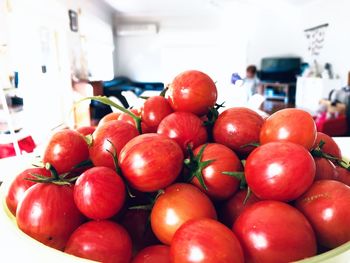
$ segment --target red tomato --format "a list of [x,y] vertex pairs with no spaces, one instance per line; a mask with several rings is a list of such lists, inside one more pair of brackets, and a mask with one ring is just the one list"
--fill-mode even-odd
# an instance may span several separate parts
[[79,210],[87,217],[96,220],[107,219],[119,212],[123,205],[125,200],[125,186],[120,176],[112,169],[105,167],[93,167],[81,174],[77,180],[74,189],[74,200]]
[[228,228],[219,222],[215,220],[207,218],[203,218],[201,219],[196,219],[190,220],[185,223],[177,230],[171,243],[170,254],[171,262],[175,263],[194,262],[198,263],[202,262],[209,263],[244,263],[244,258],[242,248],[235,234]]
[[135,258],[133,259],[131,263],[170,263],[170,247],[165,245],[153,245],[155,246],[150,246],[145,248],[137,254]]
[[183,154],[176,142],[164,136],[157,134],[151,133],[147,134],[139,135],[127,143],[120,153],[119,159],[120,167],[124,176],[133,188],[145,192],[152,192],[163,188],[171,184],[177,177],[181,171],[183,160]]
[[247,208],[251,206],[253,204],[261,200],[257,198],[252,192],[245,204],[244,201],[247,195],[247,190],[240,190],[234,195],[225,202],[219,211],[220,221],[230,228],[232,228],[233,224],[241,213]]
[[335,178],[336,169],[335,166],[330,160],[323,158],[314,157],[315,164],[316,170],[315,176],[315,180],[320,180],[329,179],[331,180]]
[[196,176],[192,179],[191,183],[198,187],[212,198],[218,200],[223,200],[228,198],[234,194],[237,190],[239,186],[240,182],[237,178],[233,177],[223,174],[223,172],[228,171],[233,172],[238,171],[242,171],[242,165],[236,154],[229,148],[223,145],[215,143],[211,143],[206,145],[201,145],[194,150],[194,154],[197,155],[203,146],[205,146],[201,160],[203,162],[213,160],[213,162],[208,165],[201,171],[207,190],[204,189],[197,178]]
[[111,153],[115,152],[114,151],[114,146],[116,149],[116,153],[118,157],[120,152],[125,145],[128,141],[135,137],[139,134],[135,127],[128,123],[121,121],[109,121],[102,125],[97,128],[93,135],[93,141],[92,145],[89,149],[90,155],[91,160],[95,166],[103,166],[115,169],[115,165]]
[[234,224],[233,229],[241,243],[246,257],[246,262],[262,262],[266,263],[275,262],[289,262],[298,260],[316,255],[316,239],[312,227],[305,217],[296,209],[288,204],[276,201],[261,201],[254,204],[243,211]]
[[350,227],[349,229],[350,215],[349,205],[350,203],[350,187],[340,182],[329,180],[321,180],[315,182],[305,194],[296,201],[296,206],[308,219],[312,225],[316,233],[317,239],[320,244],[328,248],[335,248],[350,240]]
[[179,111],[190,112],[195,114],[199,116],[205,115],[209,110],[209,109],[215,105],[217,98],[217,91],[216,86],[212,79],[209,76],[202,72],[194,70],[188,70],[177,75],[171,84],[167,93],[169,102],[174,111]]
[[142,119],[142,120],[149,128],[149,132],[151,132],[155,133],[157,130],[159,124],[162,120],[165,117],[173,112],[173,111],[168,101],[164,97],[160,96],[155,96],[148,98],[145,102],[143,106],[141,115]]
[[314,144],[312,148],[316,148],[319,144],[321,140],[325,143],[322,148],[322,150],[323,152],[331,155],[338,158],[342,158],[341,150],[340,149],[336,142],[335,142],[333,138],[328,135],[321,132],[317,132],[317,136]]
[[93,133],[96,129],[96,127],[94,126],[83,126],[78,128],[75,130],[81,134],[81,135],[85,136],[93,134]]
[[56,170],[60,174],[68,172],[72,170],[75,166],[89,158],[88,146],[85,140],[82,135],[78,132],[74,130],[65,129],[57,132],[52,136],[45,150],[43,157],[43,163],[50,163]]
[[118,119],[122,112],[114,112],[107,114],[99,121],[98,126],[100,126],[109,121],[114,120],[118,120]]
[[166,244],[170,244],[174,234],[179,227],[189,219],[201,218],[203,217],[216,219],[216,212],[214,207],[209,198],[196,187],[189,184],[182,183],[178,183],[172,185],[165,189],[164,194],[159,196],[155,203],[151,213],[151,224],[153,232],[162,243]]
[[[132,125],[136,128],[136,124],[135,121],[129,114],[125,113],[121,113],[119,117],[118,116],[118,120],[127,122],[128,123]],[[147,124],[145,122],[141,122],[141,127],[142,133],[150,133],[151,131]],[[137,109],[130,109],[130,111],[136,115],[136,116],[141,117],[141,111]]]
[[346,169],[339,166],[336,166],[335,169],[333,180],[336,180],[341,182],[349,186],[350,186],[350,171]]
[[255,149],[247,158],[245,168],[245,175],[248,185],[257,197],[261,199],[268,199],[288,202],[297,198],[303,194],[311,185],[315,176],[315,164],[312,156],[305,148],[297,144],[285,141],[280,142],[273,142],[265,144]]
[[259,143],[259,133],[264,121],[260,115],[253,111],[247,108],[235,107],[226,110],[220,114],[214,125],[213,132],[214,141],[218,143],[222,144],[230,148],[234,151],[239,155],[243,157],[247,156],[254,148],[253,146],[245,147],[241,147],[250,143]]
[[29,188],[25,193],[24,197],[18,205],[16,213],[17,225],[23,232],[35,239],[48,246],[61,250],[63,250],[72,232],[83,222],[84,218],[74,203],[72,186],[61,186],[51,183],[38,183]]
[[8,208],[13,215],[16,215],[16,212],[17,206],[20,201],[23,197],[26,190],[36,183],[32,181],[28,180],[26,180],[26,178],[35,179],[35,177],[31,174],[38,174],[44,176],[50,177],[51,175],[49,171],[47,169],[43,168],[31,168],[24,170],[22,173],[18,174],[12,182],[8,190],[6,197],[6,203]]
[[206,129],[203,124],[199,117],[191,113],[187,112],[174,112],[166,117],[162,120],[158,127],[157,133],[164,135],[175,140],[179,145],[182,149],[184,153],[187,153],[187,147],[188,145],[194,148],[206,142],[208,137]]
[[317,132],[315,123],[311,115],[307,112],[299,109],[293,108],[289,108],[287,109],[279,110],[267,118],[261,130],[260,135],[260,140],[261,144],[265,144],[269,142],[278,141],[288,141],[293,142],[299,144],[303,146],[309,150],[313,147],[316,137]]
[[105,220],[103,221],[91,221],[84,224],[74,231],[69,240],[65,249],[65,252],[79,257],[106,263],[129,263],[131,258],[132,244],[129,236],[125,229],[118,224],[110,221]]

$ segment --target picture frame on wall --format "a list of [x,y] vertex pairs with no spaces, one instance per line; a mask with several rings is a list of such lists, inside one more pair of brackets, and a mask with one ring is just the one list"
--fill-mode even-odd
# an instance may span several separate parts
[[69,10],[69,15],[70,27],[71,31],[76,32],[78,32],[78,16],[77,12],[73,10]]

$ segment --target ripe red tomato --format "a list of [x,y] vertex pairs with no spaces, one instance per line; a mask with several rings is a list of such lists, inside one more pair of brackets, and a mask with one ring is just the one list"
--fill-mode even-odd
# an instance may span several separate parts
[[96,129],[96,127],[94,126],[83,126],[78,128],[75,130],[81,134],[81,135],[85,136],[93,134],[93,133]]
[[155,246],[150,246],[145,248],[138,253],[132,261],[131,263],[170,263],[170,247],[165,245],[153,245]]
[[335,248],[350,240],[350,227],[349,229],[350,215],[349,205],[350,203],[350,187],[340,182],[332,180],[321,180],[315,182],[305,194],[296,201],[296,206],[308,219],[312,225],[316,233],[317,239],[320,244],[328,248]]
[[341,150],[340,149],[336,142],[335,142],[333,138],[328,135],[321,132],[317,132],[317,134],[315,142],[312,148],[316,148],[319,144],[321,140],[325,143],[322,148],[322,150],[323,152],[331,155],[338,158],[342,158]]
[[234,224],[233,229],[241,243],[246,257],[246,262],[262,262],[266,263],[275,262],[291,262],[316,255],[316,239],[312,227],[306,218],[296,209],[288,204],[276,201],[261,201],[254,204],[243,211]]
[[85,140],[82,135],[78,132],[74,130],[65,129],[54,133],[50,139],[43,156],[43,163],[50,163],[56,170],[60,174],[68,172],[72,170],[75,166],[89,158],[88,146]]
[[165,117],[173,112],[173,111],[168,101],[164,97],[160,96],[154,96],[149,98],[145,101],[145,102],[143,106],[141,114],[142,122],[144,122],[149,129],[148,131],[154,133],[156,132],[159,124],[164,118]]
[[203,162],[213,160],[213,162],[206,166],[201,172],[205,184],[208,189],[206,191],[195,176],[190,182],[198,187],[209,196],[214,199],[219,200],[223,200],[228,198],[234,194],[237,190],[239,186],[240,182],[237,178],[222,174],[226,171],[234,172],[238,171],[242,171],[242,165],[239,159],[235,153],[229,148],[223,145],[215,143],[211,143],[206,145],[201,145],[194,150],[194,154],[197,155],[203,146],[205,147],[201,160]]
[[297,198],[303,194],[311,185],[315,176],[315,165],[312,155],[303,147],[295,143],[284,141],[279,142],[271,142],[263,145],[257,148],[247,157],[245,168],[245,175],[248,185],[257,197],[261,199],[268,199],[288,202]]
[[50,173],[47,169],[43,168],[29,168],[18,174],[12,182],[8,190],[6,197],[6,203],[8,208],[13,215],[16,215],[16,212],[17,206],[20,201],[23,197],[26,190],[36,183],[32,181],[28,180],[26,180],[26,178],[35,179],[35,177],[31,174],[41,174],[39,175],[50,177]]
[[61,250],[63,250],[72,232],[83,222],[84,218],[74,203],[73,194],[73,187],[65,185],[61,186],[51,183],[37,183],[28,189],[25,193],[24,197],[18,205],[16,213],[17,225],[23,232],[35,239],[48,246]]
[[209,109],[215,105],[217,98],[217,91],[216,86],[212,79],[209,76],[202,72],[194,70],[188,70],[177,75],[171,84],[167,93],[169,102],[174,111],[179,111],[190,112],[195,114],[199,116],[205,115],[209,110]]
[[335,171],[333,179],[334,180],[341,182],[349,186],[350,186],[350,171],[346,169],[339,166],[336,166],[335,169]]
[[166,188],[163,194],[159,196],[155,203],[151,213],[151,224],[153,232],[160,241],[165,244],[170,244],[174,234],[179,227],[189,219],[201,218],[203,217],[216,219],[216,212],[212,203],[208,197],[196,187],[189,184],[181,183],[177,183]]
[[105,263],[129,263],[132,255],[132,244],[129,236],[126,230],[118,224],[111,221],[104,220],[102,221],[91,221],[84,224],[74,231],[69,240],[65,249],[65,252],[76,256]]
[[309,150],[313,147],[316,137],[317,132],[315,123],[311,115],[307,112],[300,109],[292,108],[287,109],[279,110],[267,118],[261,130],[260,135],[260,140],[261,144],[265,144],[269,142],[278,141],[288,141],[293,142],[299,144],[303,146]]
[[194,148],[206,142],[208,137],[206,129],[203,124],[199,117],[191,113],[187,112],[174,112],[169,115],[162,120],[158,127],[157,133],[164,135],[176,141],[182,149],[185,154],[187,153],[187,147],[188,145]]
[[125,200],[125,186],[120,176],[112,169],[105,167],[94,167],[89,169],[79,176],[74,187],[74,200],[79,210],[87,217],[96,220],[107,219],[119,212],[123,205]]
[[262,117],[254,111],[247,108],[235,107],[226,110],[220,114],[214,125],[213,132],[214,141],[218,143],[222,144],[230,148],[234,151],[239,155],[243,157],[247,156],[255,147],[250,146],[246,147],[241,147],[250,143],[259,143],[259,138],[260,130],[262,126],[264,121]]
[[183,154],[181,149],[176,142],[162,135],[151,133],[147,134],[139,135],[127,143],[120,153],[119,159],[120,167],[124,176],[133,188],[145,192],[152,192],[163,188],[171,184],[178,176],[182,168],[183,158]]
[[[121,113],[119,117],[118,116],[118,120],[127,122],[128,123],[132,125],[136,128],[136,124],[135,121],[129,114],[125,113]],[[147,124],[145,122],[141,122],[141,127],[142,133],[150,133],[151,131]],[[138,109],[130,109],[131,112],[135,115],[139,117],[141,117],[141,111]]]
[[245,204],[244,201],[246,198],[247,194],[247,190],[245,189],[239,191],[226,201],[222,206],[219,211],[219,213],[220,221],[230,228],[232,228],[233,224],[241,213],[248,207],[257,202],[261,199],[257,198],[252,192]]
[[112,120],[105,123],[97,128],[93,135],[93,142],[89,149],[90,155],[91,160],[95,166],[103,166],[115,169],[115,165],[111,153],[115,152],[113,151],[115,146],[117,156],[119,156],[120,151],[128,141],[135,137],[139,134],[136,128],[132,125],[126,122],[122,121],[117,121]]
[[336,170],[335,166],[330,160],[323,158],[314,157],[315,164],[316,170],[315,176],[315,180],[321,180],[328,179],[332,180],[335,179],[336,174]]
[[118,119],[122,112],[114,112],[107,114],[99,121],[98,126],[100,126],[105,123],[112,120],[118,120]]
[[170,256],[171,262],[175,263],[194,262],[198,263],[202,262],[209,263],[244,263],[244,258],[242,248],[235,234],[228,228],[219,222],[215,220],[207,218],[203,218],[199,219],[190,220],[185,223],[177,230],[171,243],[170,252]]

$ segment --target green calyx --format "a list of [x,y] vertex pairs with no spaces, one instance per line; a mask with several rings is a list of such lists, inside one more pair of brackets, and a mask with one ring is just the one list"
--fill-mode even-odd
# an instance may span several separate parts
[[215,106],[210,108],[207,114],[207,119],[204,123],[205,126],[208,127],[213,127],[219,115],[219,114],[218,110],[223,107],[225,107],[224,104],[226,102],[222,102],[224,103],[218,104],[216,102]]

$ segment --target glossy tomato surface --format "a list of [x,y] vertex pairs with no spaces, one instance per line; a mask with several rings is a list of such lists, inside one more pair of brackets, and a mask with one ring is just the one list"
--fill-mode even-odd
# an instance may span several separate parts
[[87,217],[96,220],[107,219],[118,213],[124,204],[126,192],[124,183],[120,176],[112,169],[105,167],[94,167],[89,169],[79,176],[74,187],[74,200],[79,210]]
[[313,146],[316,139],[317,132],[315,123],[311,115],[307,112],[303,110],[294,108],[289,108],[287,109],[279,110],[267,118],[261,130],[260,135],[260,140],[261,144],[265,144],[269,142],[280,141],[287,141],[296,143],[301,145],[310,150]]
[[349,226],[350,218],[350,212],[349,208],[350,198],[350,187],[340,182],[329,180],[321,180],[316,182],[315,182],[305,194],[297,200],[296,206],[308,219],[314,228],[318,242],[322,245],[328,248],[334,248],[350,240],[350,230]]
[[136,128],[132,125],[126,122],[122,121],[113,120],[107,122],[103,125],[99,126],[93,134],[93,140],[92,144],[89,149],[90,156],[91,160],[95,166],[103,166],[115,169],[115,165],[111,153],[113,153],[115,148],[117,156],[128,141],[135,137],[139,134]]
[[96,129],[96,127],[94,126],[82,126],[78,128],[75,130],[81,134],[81,135],[85,136],[93,134],[93,133]]
[[173,112],[173,110],[170,105],[168,101],[168,100],[161,96],[154,96],[149,98],[145,101],[145,102],[143,106],[141,114],[142,122],[144,122],[147,126],[149,128],[149,132],[151,132],[155,133],[157,130],[159,123],[168,115]]
[[184,153],[187,153],[187,146],[194,148],[206,142],[208,137],[206,129],[203,123],[200,118],[193,114],[188,112],[174,112],[163,119],[159,125],[157,131],[158,134],[164,135],[176,141],[182,149]]
[[246,262],[262,262],[266,263],[279,262],[290,262],[310,257],[316,254],[316,242],[315,235],[311,226],[307,219],[295,208],[285,203],[274,201],[261,201],[254,204],[243,211],[234,224],[233,229],[241,243],[245,254]]
[[72,170],[75,166],[89,158],[89,153],[88,146],[83,136],[77,131],[68,129],[64,129],[54,133],[50,139],[48,144],[45,149],[43,156],[43,163],[50,163],[56,170],[60,174],[68,172]]
[[257,148],[247,157],[245,168],[245,175],[248,185],[257,197],[261,199],[268,199],[288,202],[297,198],[303,194],[311,185],[315,176],[315,165],[314,160],[310,153],[303,146],[293,143],[284,141],[282,142],[273,142],[265,144]]
[[316,148],[319,144],[321,140],[322,142],[323,140],[324,144],[322,147],[322,151],[335,157],[340,158],[342,157],[341,151],[339,147],[332,137],[326,134],[321,132],[317,132],[317,134],[315,142],[312,148]]
[[183,183],[177,183],[166,188],[163,194],[159,196],[155,203],[151,213],[151,224],[153,232],[160,241],[165,244],[170,244],[174,234],[179,227],[189,219],[201,218],[203,217],[216,219],[216,212],[212,203],[208,197],[196,187],[192,185]]
[[12,182],[8,190],[6,197],[6,203],[8,208],[14,216],[16,213],[17,206],[19,202],[23,197],[26,190],[30,187],[36,183],[26,179],[32,179],[36,178],[32,175],[34,174],[38,174],[42,176],[45,176],[50,177],[50,173],[47,169],[43,168],[28,168],[16,176],[14,180]]
[[99,120],[98,126],[100,126],[109,121],[114,120],[118,120],[119,116],[120,116],[121,112],[114,112],[106,114],[100,121]]
[[211,107],[215,105],[217,98],[217,91],[216,86],[214,82],[209,76],[202,72],[195,70],[188,70],[177,75],[172,82],[167,93],[169,102],[174,111],[179,111],[190,112],[195,114],[199,116],[205,115]]
[[103,220],[101,221],[91,221],[84,224],[74,231],[69,240],[65,249],[65,252],[76,256],[93,260],[106,263],[129,263],[131,258],[132,244],[129,236],[125,229],[118,224],[111,221]]
[[191,182],[198,187],[212,198],[218,200],[223,200],[228,198],[234,194],[237,190],[240,184],[239,180],[235,177],[223,174],[223,172],[231,172],[242,171],[242,165],[239,159],[235,153],[229,148],[223,145],[215,143],[210,143],[206,145],[202,145],[198,147],[194,150],[194,154],[197,156],[202,147],[205,147],[203,153],[201,160],[203,162],[211,160],[213,161],[204,168],[201,172],[205,184],[207,188],[207,190],[203,188],[198,179],[195,176]]
[[150,246],[145,248],[137,254],[131,263],[170,263],[170,247],[166,245],[153,245],[155,246]]
[[72,186],[61,186],[49,183],[38,183],[27,190],[21,202],[19,202],[16,213],[17,225],[23,232],[35,239],[48,246],[61,250],[63,250],[72,232],[83,222],[84,218],[74,203]]
[[251,143],[259,143],[259,138],[260,130],[262,126],[264,121],[262,117],[254,111],[247,108],[239,107],[230,108],[221,113],[216,121],[214,125],[213,132],[214,141],[218,143],[222,144],[230,148],[238,154],[243,157],[247,156],[254,148],[253,146],[244,146]]
[[244,258],[242,248],[235,234],[228,228],[216,220],[205,218],[197,219],[190,220],[185,223],[177,230],[171,243],[170,254],[171,262],[176,263],[194,262],[217,263],[231,263],[235,262],[240,263],[244,263]]
[[176,142],[162,135],[151,133],[147,134],[139,135],[127,143],[120,153],[119,159],[120,167],[125,178],[132,187],[140,191],[151,192],[161,189],[171,184],[178,176],[182,168],[183,158],[183,154],[181,149]]

